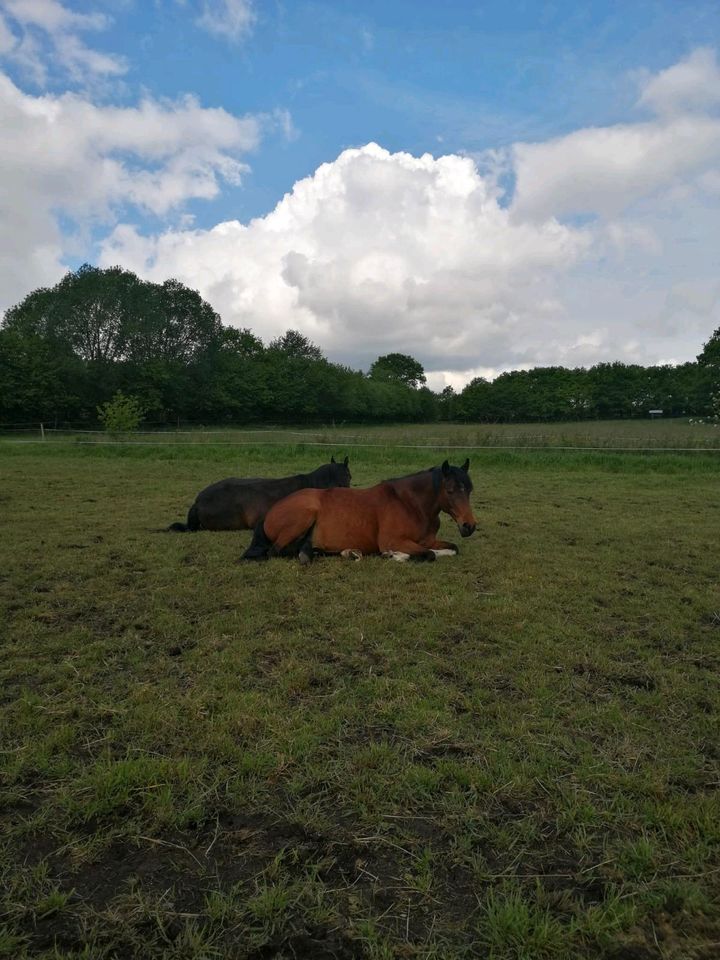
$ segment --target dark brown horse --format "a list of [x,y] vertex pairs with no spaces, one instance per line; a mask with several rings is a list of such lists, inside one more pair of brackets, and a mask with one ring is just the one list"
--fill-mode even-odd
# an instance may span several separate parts
[[186,524],[177,522],[168,527],[169,531],[179,532],[203,530],[231,530],[254,529],[273,505],[290,494],[308,488],[349,487],[351,480],[347,456],[341,464],[332,457],[330,463],[321,466],[312,472],[278,479],[250,478],[246,479],[230,478],[214,483],[200,492],[189,510]]
[[440,466],[398,479],[388,480],[368,489],[303,490],[288,497],[275,505],[256,528],[252,543],[243,556],[243,560],[263,560],[274,555],[297,555],[302,563],[310,562],[314,553],[354,555],[375,554],[391,555],[398,560],[435,560],[436,556],[458,553],[456,544],[436,539],[442,511],[455,519],[462,537],[468,537],[475,531],[476,523],[469,501],[472,484],[468,474],[469,460],[461,467],[451,467],[447,460]]

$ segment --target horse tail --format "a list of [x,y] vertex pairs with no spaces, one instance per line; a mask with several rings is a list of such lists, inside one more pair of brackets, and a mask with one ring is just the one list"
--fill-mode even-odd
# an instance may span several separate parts
[[170,532],[195,532],[200,529],[200,524],[197,503],[193,503],[188,512],[187,523],[175,522],[166,529]]
[[267,536],[264,529],[264,521],[260,520],[255,527],[252,541],[241,558],[242,561],[263,561],[268,559],[273,545]]

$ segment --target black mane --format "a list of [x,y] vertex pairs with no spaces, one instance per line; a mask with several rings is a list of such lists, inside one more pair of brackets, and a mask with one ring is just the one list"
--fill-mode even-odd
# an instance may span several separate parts
[[[433,466],[433,467],[422,470],[400,477],[391,478],[383,482],[391,483],[408,480],[430,473],[431,475],[435,492],[439,491],[443,474],[442,466]],[[473,489],[473,485],[468,473],[463,470],[459,467],[450,466],[447,475],[453,476],[456,481],[467,487],[470,493]]]

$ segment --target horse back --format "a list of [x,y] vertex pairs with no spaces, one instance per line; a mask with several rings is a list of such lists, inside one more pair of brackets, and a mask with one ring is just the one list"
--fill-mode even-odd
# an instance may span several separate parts
[[200,492],[195,501],[201,526],[205,529],[218,530],[248,529],[253,527],[265,514],[276,498],[270,497],[265,486],[267,482],[259,478],[229,478],[212,484]]

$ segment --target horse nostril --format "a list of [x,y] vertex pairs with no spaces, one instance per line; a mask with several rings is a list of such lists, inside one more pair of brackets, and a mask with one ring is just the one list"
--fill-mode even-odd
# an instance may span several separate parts
[[472,535],[476,528],[476,524],[463,523],[460,531],[463,537],[468,537]]

